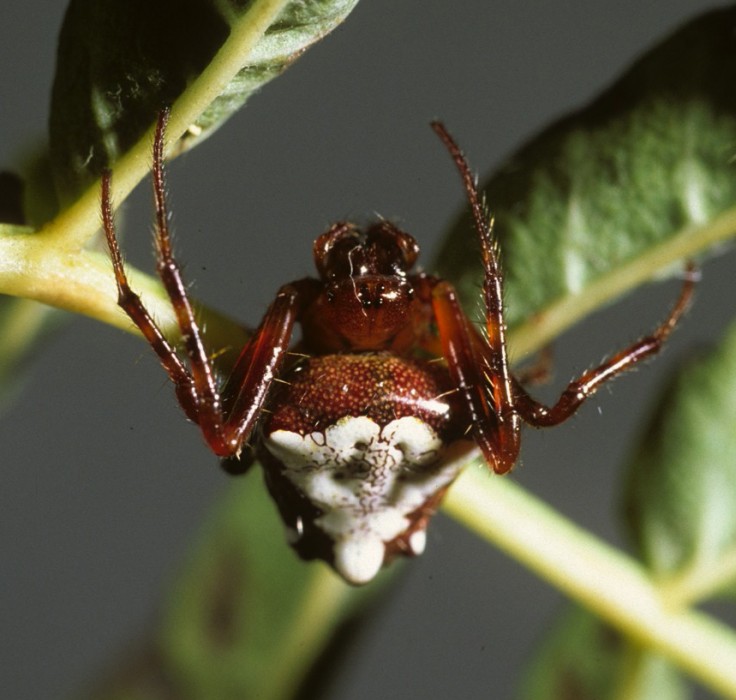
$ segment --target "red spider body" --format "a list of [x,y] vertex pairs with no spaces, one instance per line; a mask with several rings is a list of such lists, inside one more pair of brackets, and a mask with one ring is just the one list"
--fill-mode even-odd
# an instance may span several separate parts
[[[296,316],[302,327],[302,341],[295,350],[297,362],[285,364],[265,403],[266,410],[258,422],[257,454],[265,472],[266,482],[284,520],[292,547],[305,559],[319,558],[330,562],[347,581],[360,584],[373,578],[382,565],[398,554],[417,555],[424,549],[426,524],[462,465],[459,455],[473,445],[466,435],[470,423],[445,364],[429,360],[440,355],[432,305],[432,291],[439,281],[423,273],[410,273],[419,252],[414,238],[387,222],[376,223],[364,231],[341,221],[315,241],[313,253],[320,278],[294,282],[303,306]],[[228,462],[235,471],[243,468],[241,459]]]
[[[511,373],[506,350],[501,276],[489,220],[463,155],[442,125],[432,124],[458,166],[473,213],[484,272],[485,333],[480,333],[463,312],[451,283],[413,270],[419,250],[414,238],[387,221],[379,221],[364,231],[349,223],[337,223],[315,241],[313,252],[319,277],[283,285],[224,382],[220,382],[205,346],[177,263],[172,253],[164,198],[163,153],[166,113],[162,113],[155,136],[153,170],[159,274],[171,300],[182,333],[184,358],[166,339],[128,283],[114,230],[109,173],[103,175],[102,214],[118,289],[118,302],[152,346],[171,379],[185,414],[201,428],[205,440],[231,473],[245,470],[254,451],[263,465],[267,484],[284,520],[291,545],[304,558],[328,561],[349,583],[364,584],[398,554],[414,556],[424,550],[426,524],[462,466],[462,454],[476,443],[492,471],[501,474],[511,470],[518,456],[521,423],[547,427],[565,421],[603,383],[659,350],[687,307],[695,277],[688,274],[677,302],[664,322],[648,335],[570,383],[554,406],[548,407],[534,400]],[[301,325],[302,341],[292,349],[291,340],[295,325]],[[256,448],[242,455],[246,444]]]

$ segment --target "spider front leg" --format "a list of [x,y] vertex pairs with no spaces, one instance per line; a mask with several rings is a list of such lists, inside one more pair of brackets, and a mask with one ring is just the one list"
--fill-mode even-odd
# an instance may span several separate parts
[[187,416],[198,424],[210,448],[220,457],[238,456],[252,429],[272,382],[284,360],[300,305],[300,292],[294,284],[281,287],[258,329],[243,349],[233,371],[233,379],[226,382],[224,393],[219,391],[215,371],[206,350],[202,332],[197,322],[178,264],[173,255],[166,208],[163,163],[164,138],[168,112],[164,110],[159,117],[155,133],[153,155],[153,181],[156,216],[155,239],[157,254],[157,270],[172,304],[182,336],[187,364],[182,361],[174,347],[168,341],[128,282],[115,232],[110,195],[110,172],[104,173],[102,179],[102,219],[118,287],[118,303],[140,330],[154,350],[175,386],[177,397]]
[[454,290],[448,283],[440,283],[434,291],[433,303],[444,353],[451,375],[465,398],[468,407],[475,437],[488,463],[497,474],[507,473],[514,465],[519,454],[521,421],[514,404],[514,384],[510,369],[505,336],[505,325],[502,295],[502,279],[495,242],[492,235],[492,221],[484,206],[467,162],[455,141],[441,122],[433,122],[432,127],[446,146],[460,174],[468,199],[479,239],[484,270],[483,294],[485,306],[485,338],[480,336],[462,311]]
[[492,237],[490,219],[486,216],[464,159],[447,132],[440,125],[435,128],[449,147],[464,179],[480,240],[484,274],[483,293],[485,305],[485,337],[481,336],[462,310],[454,288],[448,282],[440,282],[433,291],[433,306],[444,354],[451,376],[458,387],[469,413],[474,436],[487,462],[494,472],[502,474],[511,470],[519,457],[521,421],[515,403],[515,386],[509,363],[505,334],[505,324],[502,297],[502,280],[495,245]]

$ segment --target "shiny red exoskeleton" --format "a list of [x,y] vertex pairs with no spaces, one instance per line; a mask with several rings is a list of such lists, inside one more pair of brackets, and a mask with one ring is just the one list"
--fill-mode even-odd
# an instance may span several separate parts
[[[548,407],[532,399],[510,370],[506,347],[501,274],[490,222],[464,156],[441,123],[432,124],[459,169],[474,218],[484,272],[485,323],[481,333],[463,311],[451,283],[413,269],[419,250],[414,238],[388,221],[378,221],[364,230],[350,223],[339,222],[317,238],[313,250],[318,276],[283,285],[228,375],[221,380],[209,355],[171,247],[164,194],[163,151],[167,113],[161,113],[155,136],[153,164],[158,272],[173,305],[183,338],[181,354],[164,336],[128,282],[115,235],[108,173],[102,179],[102,215],[122,307],[151,345],[174,384],[179,402],[229,472],[245,470],[254,452],[263,464],[266,481],[285,523],[290,544],[306,559],[323,558],[351,583],[366,583],[396,554],[417,555],[424,549],[426,524],[462,466],[469,444],[477,443],[490,468],[500,475],[510,470],[518,458],[521,423],[548,427],[563,422],[605,382],[658,351],[684,312],[693,290],[694,275],[688,273],[679,298],[665,321],[651,333],[569,384],[555,405]],[[292,348],[291,339],[295,324],[301,325],[302,341]]]

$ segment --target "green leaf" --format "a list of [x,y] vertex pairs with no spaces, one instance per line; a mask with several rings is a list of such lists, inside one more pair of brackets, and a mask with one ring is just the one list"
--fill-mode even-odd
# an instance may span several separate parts
[[[309,46],[327,34],[348,15],[358,0],[314,0],[287,2],[276,0],[156,0],[71,0],[61,32],[50,122],[51,150],[57,184],[62,201],[70,201],[141,138],[163,106],[174,102],[217,62],[236,61],[236,72],[220,85],[209,83],[210,91],[197,114],[193,116],[180,149],[186,149],[201,141],[235,112],[258,89],[295,61]],[[281,10],[255,46],[251,45],[247,29],[273,8]],[[238,41],[241,34],[249,40]]]
[[[736,7],[712,12],[696,19],[637,61],[625,75],[589,106],[557,122],[515,153],[483,186],[501,245],[507,305],[507,320],[512,327],[533,318],[537,346],[551,339],[581,316],[627,289],[671,269],[673,265],[736,230],[736,168],[732,157],[736,136],[736,48],[732,40],[736,27]],[[438,258],[441,274],[454,280],[466,300],[477,299],[480,269],[468,214],[461,217]],[[514,342],[518,351],[527,352],[531,344],[521,331]]]
[[601,622],[598,618],[580,608],[570,608],[556,623],[546,637],[537,655],[524,673],[519,695],[520,700],[558,700],[562,698],[574,698],[578,700],[601,700],[623,698],[646,700],[684,700],[689,696],[684,682],[675,668],[661,657],[632,647],[619,633]]
[[[251,698],[274,700],[294,697],[331,640],[382,587],[351,588],[322,563],[305,564],[296,557],[284,541],[284,532],[274,506],[256,481],[261,475],[253,473],[232,485],[224,499],[202,529],[197,546],[167,599],[159,624],[132,662],[110,676],[89,696],[95,700],[125,700]],[[325,682],[326,668],[322,668],[320,682]],[[384,582],[391,576],[382,574]]]
[[655,575],[669,584],[666,590],[672,603],[692,602],[728,588],[733,594],[736,590],[736,325],[734,324],[717,349],[683,367],[660,400],[657,411],[632,461],[625,497],[626,513],[642,558]]

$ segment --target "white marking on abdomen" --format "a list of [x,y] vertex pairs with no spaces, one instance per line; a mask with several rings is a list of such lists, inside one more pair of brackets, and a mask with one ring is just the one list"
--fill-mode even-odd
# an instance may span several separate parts
[[[390,422],[382,428],[372,419],[365,417],[344,417],[324,431],[303,436],[294,432],[278,430],[265,437],[265,447],[285,466],[285,476],[324,513],[315,522],[333,540],[334,567],[351,583],[365,583],[375,576],[383,564],[386,543],[401,535],[411,524],[407,516],[418,509],[435,493],[449,484],[458,475],[459,463],[442,459],[443,442],[428,424],[416,417],[403,417]],[[412,533],[410,545],[417,555],[423,548],[422,534]]]

